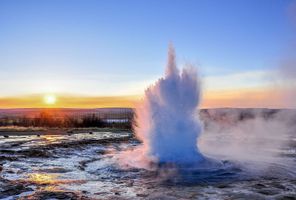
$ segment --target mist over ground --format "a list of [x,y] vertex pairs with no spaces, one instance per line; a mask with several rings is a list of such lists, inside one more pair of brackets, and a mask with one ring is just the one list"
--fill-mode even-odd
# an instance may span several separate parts
[[213,158],[230,160],[241,163],[247,163],[245,167],[258,172],[267,168],[275,163],[279,163],[288,167],[291,171],[295,170],[293,164],[282,157],[283,150],[288,149],[292,141],[290,139],[296,137],[296,111],[291,109],[242,109],[227,108],[223,109],[207,109],[200,111],[201,118],[204,123],[204,130],[198,143],[201,152]]

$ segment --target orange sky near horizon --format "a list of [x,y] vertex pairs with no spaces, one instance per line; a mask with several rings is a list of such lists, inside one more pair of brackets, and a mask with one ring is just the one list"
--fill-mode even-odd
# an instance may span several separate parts
[[0,108],[88,108],[111,107],[133,107],[134,104],[137,98],[134,96],[109,96],[105,97],[101,96],[97,97],[79,96],[59,95],[55,95],[57,99],[55,104],[46,104],[44,101],[44,95],[27,95],[29,96],[9,97],[4,97],[0,98]]
[[[0,108],[89,108],[112,107],[128,107],[133,108],[141,98],[141,95],[125,96],[80,96],[56,94],[57,101],[53,104],[47,104],[44,100],[45,95],[32,95],[13,97],[4,97],[0,98]],[[272,88],[256,88],[251,89],[245,89],[210,91],[204,91],[202,98],[200,107],[204,108],[237,107],[238,108],[288,108],[287,103],[282,92],[277,92]]]

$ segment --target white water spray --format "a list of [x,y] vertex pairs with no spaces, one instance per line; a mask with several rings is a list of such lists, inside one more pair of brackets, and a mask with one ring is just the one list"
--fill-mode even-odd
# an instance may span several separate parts
[[199,82],[196,70],[192,67],[186,67],[180,72],[176,65],[174,48],[170,46],[168,54],[168,61],[166,69],[165,77],[159,79],[155,84],[151,86],[145,91],[145,95],[143,100],[136,110],[136,121],[135,130],[136,136],[144,143],[141,147],[142,156],[146,156],[151,161],[155,161],[159,163],[173,163],[180,164],[197,163],[204,159],[197,146],[197,140],[201,132],[201,128],[197,114],[197,110],[200,99],[200,89]]

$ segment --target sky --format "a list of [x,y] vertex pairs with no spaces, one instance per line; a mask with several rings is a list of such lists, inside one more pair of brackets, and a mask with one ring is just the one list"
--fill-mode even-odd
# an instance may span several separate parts
[[[171,42],[176,49],[178,65],[181,67],[189,63],[194,65],[198,68],[202,82],[203,95],[201,107],[296,107],[292,93],[296,90],[290,86],[295,86],[294,80],[287,81],[280,74],[282,62],[290,52],[295,38],[295,0],[178,0],[51,0],[0,0],[0,108],[57,106],[58,107],[133,107],[146,88],[163,75],[166,63],[168,46]],[[56,105],[46,105],[43,100],[44,95],[54,95],[57,99]]]

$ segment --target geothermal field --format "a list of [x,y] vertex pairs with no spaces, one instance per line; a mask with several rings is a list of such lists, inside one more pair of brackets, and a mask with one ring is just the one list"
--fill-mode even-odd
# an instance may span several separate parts
[[[12,136],[8,138],[1,138],[0,148],[1,158],[0,199],[141,199],[295,199],[296,184],[295,179],[296,149],[295,122],[289,120],[291,115],[295,117],[296,112],[284,110],[247,110],[226,109],[222,110],[205,110],[201,112],[205,128],[198,138],[199,150],[196,155],[196,160],[179,159],[172,161],[168,155],[169,161],[163,160],[159,163],[155,160],[147,160],[141,156],[146,156],[145,152],[136,156],[130,156],[143,147],[131,132],[110,132],[78,133],[70,135]],[[154,152],[154,159],[159,155]],[[204,160],[199,159],[201,154]]]
[[132,131],[114,130],[83,132],[83,131],[59,134],[43,134],[37,131],[33,134],[25,134],[21,132],[14,134],[1,133],[0,148],[0,199],[101,199],[283,199],[296,199],[296,111],[287,109],[198,109],[201,96],[201,89],[196,70],[192,66],[188,66],[181,70],[176,67],[174,50],[170,47],[167,67],[165,75],[147,89],[144,97],[136,108]]

